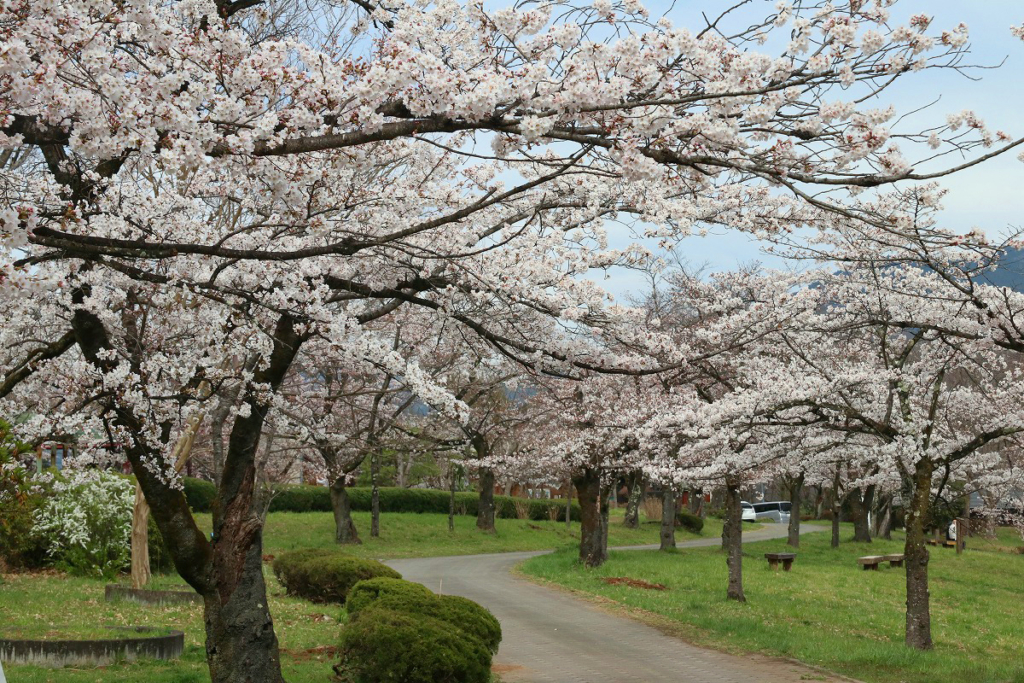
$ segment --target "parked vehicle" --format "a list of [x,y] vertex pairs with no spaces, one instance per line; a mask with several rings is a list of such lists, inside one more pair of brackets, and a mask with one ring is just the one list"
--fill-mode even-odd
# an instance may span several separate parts
[[745,501],[741,501],[742,514],[741,521],[751,522],[755,522],[756,520],[755,510],[753,504]]
[[753,503],[753,509],[755,521],[766,522],[788,523],[790,518],[791,504],[789,501],[775,501],[771,502]]

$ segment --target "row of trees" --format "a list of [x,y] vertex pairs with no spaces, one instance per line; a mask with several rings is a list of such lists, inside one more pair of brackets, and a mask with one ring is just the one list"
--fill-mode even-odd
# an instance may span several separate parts
[[[401,429],[432,447],[472,448],[486,495],[500,467],[572,478],[585,513],[580,557],[594,565],[606,555],[605,489],[618,474],[642,472],[669,487],[723,481],[729,493],[731,595],[740,599],[738,492],[743,483],[782,472],[812,482],[836,476],[842,463],[862,484],[901,489],[908,509],[908,644],[928,647],[926,568],[917,512],[946,479],[964,477],[997,491],[1017,472],[1007,456],[985,448],[1015,435],[1016,294],[981,285],[949,237],[916,219],[930,191],[881,196],[871,189],[943,176],[1019,145],[966,113],[928,130],[908,130],[896,111],[865,104],[923,69],[962,67],[967,29],[931,30],[928,17],[894,18],[886,2],[741,3],[690,32],[634,2],[521,4],[495,11],[475,3],[331,2],[280,0],[81,0],[51,4],[15,0],[0,8],[4,55],[0,79],[0,293],[7,316],[0,334],[2,414],[30,416],[18,426],[27,441],[74,436],[85,455],[115,444],[126,454],[180,575],[204,597],[207,657],[213,682],[283,680],[262,570],[261,456],[280,435],[318,450],[331,474],[342,541],[355,532],[345,524],[344,475],[370,454],[372,472],[386,433]],[[617,306],[590,275],[656,261],[643,247],[610,248],[617,233],[658,237],[667,247],[711,224],[781,240],[801,225],[821,236],[800,247],[849,264],[848,272],[789,276],[747,273],[708,282],[678,277],[646,306]],[[218,491],[211,536],[200,531],[180,490],[180,457],[198,429],[208,427]],[[924,174],[915,168],[938,149],[971,159]],[[519,387],[523,412],[494,410]],[[479,525],[493,525],[493,508],[483,504]],[[414,402],[431,410],[410,416]]]

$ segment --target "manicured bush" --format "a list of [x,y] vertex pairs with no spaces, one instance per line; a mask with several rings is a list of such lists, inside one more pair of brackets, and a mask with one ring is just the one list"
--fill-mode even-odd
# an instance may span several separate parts
[[316,602],[322,602],[344,604],[350,589],[360,581],[379,577],[402,578],[398,572],[377,561],[345,555],[336,551],[310,548],[282,554],[274,560],[273,567],[276,576],[289,594]]
[[429,589],[420,584],[406,580],[384,577],[359,581],[349,592],[346,604],[346,610],[350,616],[354,616],[362,609],[372,604],[377,600],[394,598],[409,601],[431,601],[436,597]]
[[356,617],[362,610],[370,608],[382,608],[406,614],[419,614],[439,619],[462,631],[469,637],[477,638],[492,652],[496,652],[502,637],[500,624],[488,610],[475,602],[460,596],[436,595],[422,585],[402,580],[380,578],[361,582],[351,589],[346,609],[350,617]]
[[481,640],[469,636],[445,622],[426,615],[404,613],[376,606],[361,610],[344,629],[341,640],[341,661],[337,668],[342,677],[356,683],[489,683],[491,654]]
[[701,533],[704,525],[704,520],[700,517],[691,513],[686,510],[678,510],[676,517],[676,525],[697,534]]
[[184,477],[183,482],[184,494],[189,505],[194,512],[204,513],[208,513],[212,512],[213,503],[217,495],[217,489],[215,484],[204,480],[188,477]]

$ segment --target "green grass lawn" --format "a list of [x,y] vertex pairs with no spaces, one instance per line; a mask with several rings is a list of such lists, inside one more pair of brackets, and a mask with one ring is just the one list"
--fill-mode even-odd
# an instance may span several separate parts
[[[716,548],[686,549],[671,553],[652,551],[613,552],[605,565],[593,571],[580,568],[569,550],[529,560],[519,567],[523,574],[601,599],[648,622],[695,642],[735,652],[756,652],[793,658],[868,682],[942,683],[1024,682],[1024,599],[1024,556],[1013,551],[1023,544],[1017,532],[1004,528],[994,540],[970,538],[967,552],[958,557],[952,549],[931,548],[932,629],[936,647],[932,652],[915,652],[903,646],[905,579],[903,569],[884,567],[876,572],[865,572],[855,563],[858,556],[902,551],[902,538],[859,545],[848,541],[849,529],[844,525],[840,549],[830,549],[828,532],[804,535],[792,572],[770,572],[763,553],[788,549],[783,539],[744,545],[744,582],[746,605],[725,600],[727,577],[723,554]],[[664,592],[604,583],[601,578],[623,576],[668,586]]]
[[[53,670],[30,666],[4,665],[8,680],[18,683],[136,683],[198,683],[209,681],[203,645],[202,609],[200,605],[142,606],[130,602],[110,603],[104,602],[104,581],[47,573],[6,575],[0,587],[0,635],[23,627],[54,634],[64,629],[78,633],[108,625],[134,625],[168,627],[184,631],[186,644],[184,656],[173,662],[148,661],[107,667]],[[446,514],[383,514],[379,539],[369,538],[369,513],[353,514],[364,544],[345,548],[354,555],[376,558],[416,557],[572,547],[578,540],[579,524],[575,522],[568,533],[563,522],[497,519],[497,534],[484,534],[476,530],[474,517],[456,516],[456,531],[448,532]],[[337,644],[344,609],[286,597],[270,570],[265,566],[271,609],[280,643],[285,677],[291,683],[327,683],[337,659],[332,648]],[[328,513],[276,513],[269,515],[265,537],[265,552],[270,555],[302,547],[333,546],[333,517]],[[611,545],[639,545],[658,542],[659,524],[648,522],[635,531],[623,528],[621,510],[613,510],[609,536]],[[152,588],[164,589],[184,586],[178,576],[156,576]],[[720,534],[721,522],[709,519],[704,535]],[[199,523],[209,530],[210,515],[199,515]],[[679,541],[695,537],[682,530],[676,530]]]

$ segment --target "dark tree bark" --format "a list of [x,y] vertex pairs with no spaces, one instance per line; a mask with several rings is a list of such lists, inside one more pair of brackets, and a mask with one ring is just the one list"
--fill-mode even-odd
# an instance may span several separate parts
[[[495,507],[494,503],[495,477],[493,470],[488,467],[479,467],[479,495],[477,519],[476,525],[479,530],[489,533],[495,533]],[[477,433],[472,440],[472,445],[479,460],[485,460],[489,455],[489,444],[482,434]]]
[[643,492],[644,485],[643,480],[643,472],[640,470],[635,470],[628,475],[626,479],[628,488],[628,498],[623,523],[627,528],[636,529],[639,525],[639,507]]
[[330,493],[332,508],[335,524],[335,539],[338,544],[361,544],[357,530],[351,515],[351,506],[345,484],[347,474],[342,474],[333,481],[330,488]]
[[852,520],[854,524],[854,542],[870,543],[872,539],[868,512],[873,504],[875,485],[870,485],[864,489],[863,494],[860,489],[853,489],[848,498],[850,503]]
[[457,487],[456,482],[456,471],[449,460],[449,500],[448,523],[448,528],[450,532],[454,532],[454,523],[455,509],[456,491]]
[[726,518],[729,528],[727,536],[727,563],[729,570],[729,577],[727,593],[727,598],[741,602],[745,602],[742,580],[742,509],[739,482],[729,479],[727,483],[726,500]]
[[489,468],[481,468],[479,482],[480,487],[477,520],[476,525],[479,530],[489,533],[495,533],[495,505],[494,501],[495,479],[493,471]]
[[891,532],[893,517],[892,503],[893,499],[892,495],[888,495],[881,500],[875,515],[876,523],[874,531],[877,538],[881,538],[885,540],[891,540]]
[[607,560],[607,525],[603,521],[606,517],[602,508],[606,509],[607,504],[602,505],[602,491],[600,474],[597,470],[588,467],[572,479],[576,488],[581,509],[581,526],[579,560],[585,567],[598,567]]
[[929,553],[925,541],[925,527],[931,496],[931,487],[934,465],[930,459],[925,458],[918,462],[914,472],[913,493],[907,512],[905,549],[906,581],[906,623],[905,642],[907,646],[921,650],[928,650],[933,648],[930,626],[930,600],[928,582]]
[[841,500],[839,488],[840,488],[840,470],[837,468],[834,478],[830,497],[832,518],[831,527],[831,548],[838,548],[840,544],[840,526]]
[[662,495],[662,518],[660,530],[660,550],[667,550],[676,548],[675,533],[675,522],[677,503],[676,493],[673,488],[667,486],[663,486]]
[[788,544],[795,548],[799,548],[802,498],[802,492],[805,476],[802,472],[799,476],[793,478],[790,483],[790,502],[791,506],[789,523],[788,528]]

